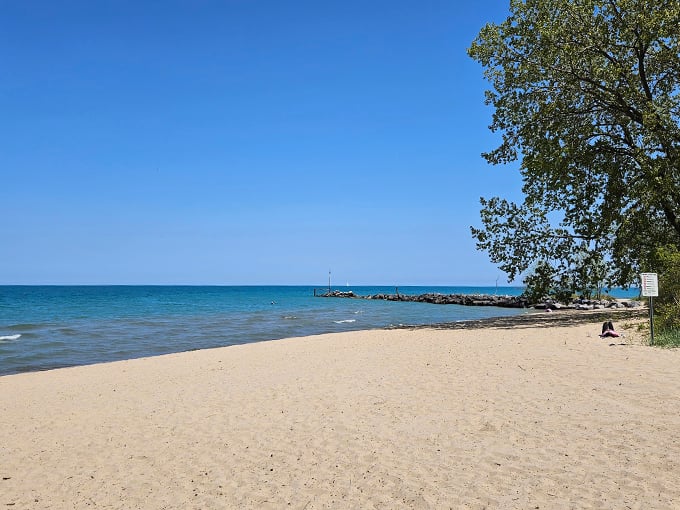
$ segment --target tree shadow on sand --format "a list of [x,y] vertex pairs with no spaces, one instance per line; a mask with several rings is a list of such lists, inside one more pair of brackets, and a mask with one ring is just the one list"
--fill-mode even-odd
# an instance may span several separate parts
[[394,327],[393,329],[466,329],[495,328],[508,329],[518,327],[540,328],[569,326],[593,323],[599,323],[609,320],[614,320],[619,322],[623,320],[636,320],[648,317],[648,311],[644,308],[618,310],[614,309],[589,311],[573,310],[567,310],[553,311],[552,313],[533,311],[521,315],[444,323],[440,323],[417,325],[403,325]]

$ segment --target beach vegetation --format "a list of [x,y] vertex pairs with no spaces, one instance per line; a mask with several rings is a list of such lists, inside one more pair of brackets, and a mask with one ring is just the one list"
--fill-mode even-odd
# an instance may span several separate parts
[[485,25],[467,51],[481,66],[493,89],[486,91],[486,103],[494,108],[490,129],[501,135],[500,146],[482,155],[491,164],[519,163],[524,201],[514,202],[501,197],[481,198],[481,226],[470,228],[478,246],[512,281],[523,276],[529,292],[566,288],[579,293],[601,294],[604,287],[617,286],[628,287],[637,282],[640,270],[654,270],[659,246],[680,247],[680,29],[680,3],[676,0],[510,0],[510,15],[504,22]]
[[[653,298],[654,316],[654,345],[664,347],[680,347],[680,250],[675,246],[660,247],[656,252],[654,266],[658,270],[659,286],[659,295]],[[637,325],[639,331],[651,336],[649,321]],[[648,297],[641,296],[634,299],[648,301]]]
[[654,341],[654,346],[673,348],[680,348],[680,328],[676,329],[668,329],[662,330],[658,333],[655,334]]
[[680,250],[674,246],[667,246],[658,249],[656,255],[656,261],[655,265],[658,269],[659,287],[659,296],[654,298],[655,320],[655,325],[660,332],[665,331],[677,331],[680,336]]

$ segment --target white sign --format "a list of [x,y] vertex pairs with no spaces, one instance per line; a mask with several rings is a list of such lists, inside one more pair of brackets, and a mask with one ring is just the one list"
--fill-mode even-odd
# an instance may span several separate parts
[[658,296],[658,280],[657,273],[640,273],[641,280],[641,284],[642,296],[653,297]]

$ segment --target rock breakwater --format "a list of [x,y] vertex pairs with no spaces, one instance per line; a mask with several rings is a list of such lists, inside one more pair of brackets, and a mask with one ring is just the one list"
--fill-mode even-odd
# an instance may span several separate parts
[[641,302],[633,300],[618,300],[614,299],[602,300],[596,300],[576,299],[568,303],[559,303],[549,299],[539,303],[531,303],[523,296],[476,294],[451,294],[429,293],[417,295],[412,295],[397,293],[390,294],[386,293],[362,296],[350,291],[334,291],[314,295],[321,297],[350,298],[358,299],[429,303],[436,304],[453,304],[467,306],[492,306],[508,308],[532,308],[544,310],[592,310],[616,308],[638,308],[644,306]]
[[332,291],[319,296],[323,297],[352,298],[358,299],[379,300],[428,303],[437,304],[454,304],[468,306],[492,306],[510,308],[525,308],[529,305],[526,299],[520,296],[496,295],[474,294],[449,294],[429,293],[417,295],[410,295],[398,293],[390,294],[379,294],[363,296],[355,294],[353,291]]

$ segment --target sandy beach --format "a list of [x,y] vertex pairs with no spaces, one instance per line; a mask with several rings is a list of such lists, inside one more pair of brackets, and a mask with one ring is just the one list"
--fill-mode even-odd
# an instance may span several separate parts
[[680,351],[650,348],[633,341],[632,325],[625,338],[614,341],[598,338],[599,324],[495,327],[461,330],[378,330],[298,338],[97,365],[0,377],[0,508],[42,509],[103,508],[137,509],[290,508],[302,509],[345,508],[484,508],[551,509],[572,508],[659,509],[680,508]]

